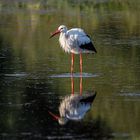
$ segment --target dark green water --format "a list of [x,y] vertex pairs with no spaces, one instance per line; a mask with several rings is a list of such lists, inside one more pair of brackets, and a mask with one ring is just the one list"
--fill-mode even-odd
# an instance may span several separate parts
[[[114,1],[112,0],[97,1],[83,0],[79,1],[69,0],[62,0],[58,1],[52,0],[40,0],[36,1],[16,0],[12,1],[8,0],[1,0],[0,3],[0,87],[0,139],[4,140],[33,139],[91,139],[100,140],[104,139],[127,140],[140,140],[140,81],[140,20],[139,16],[140,4],[139,0]],[[97,91],[97,96],[91,109],[82,121],[78,122],[70,122],[65,126],[61,126],[55,121],[51,117],[48,113],[48,108],[58,115],[58,107],[61,100],[67,95],[71,95],[70,63],[70,55],[63,52],[59,45],[57,37],[49,39],[50,33],[56,29],[60,24],[65,24],[68,28],[79,27],[83,28],[91,37],[94,41],[95,46],[98,52],[96,55],[83,55],[83,94],[89,94],[85,92]],[[79,92],[80,77],[74,77],[75,94]],[[75,75],[79,75],[79,55],[75,56]]]

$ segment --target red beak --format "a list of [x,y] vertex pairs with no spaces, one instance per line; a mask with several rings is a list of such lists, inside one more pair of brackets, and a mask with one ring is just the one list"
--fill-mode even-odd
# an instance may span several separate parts
[[50,38],[51,38],[57,34],[61,33],[60,32],[60,30],[56,30],[53,34],[52,32]]
[[52,113],[53,112],[48,111],[49,114],[56,120],[58,120],[60,117],[59,116]]

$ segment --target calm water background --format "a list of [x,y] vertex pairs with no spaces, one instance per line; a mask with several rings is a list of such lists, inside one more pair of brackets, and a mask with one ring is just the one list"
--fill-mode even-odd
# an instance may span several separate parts
[[[30,1],[24,0],[1,0],[0,3],[0,139],[4,140],[33,139],[91,139],[109,139],[122,140],[126,139],[135,140],[140,140],[140,20],[139,16],[140,6],[140,0],[133,1],[129,0],[122,1],[116,0],[103,0],[99,1],[83,0],[79,1],[69,0],[34,0]],[[83,55],[83,73],[88,76],[83,77],[83,94],[89,94],[85,92],[97,91],[97,96],[92,108],[81,122],[70,122],[65,126],[61,126],[51,118],[47,111],[48,109],[58,114],[58,107],[61,100],[67,95],[71,95],[71,81],[69,76],[70,68],[70,55],[64,53],[59,46],[57,37],[50,40],[49,38],[50,32],[54,31],[60,24],[66,24],[69,28],[76,27],[81,27],[94,39],[94,43],[98,52],[96,55]],[[75,63],[75,72],[78,76],[79,68],[79,56],[76,56]],[[79,78],[74,78],[75,89],[75,93],[79,93]]]

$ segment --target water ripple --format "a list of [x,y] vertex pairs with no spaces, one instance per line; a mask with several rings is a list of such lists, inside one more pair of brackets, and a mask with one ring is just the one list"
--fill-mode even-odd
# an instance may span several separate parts
[[6,77],[26,77],[27,75],[27,74],[23,72],[24,73],[17,73],[9,74],[5,74]]
[[121,96],[136,97],[140,97],[140,93],[135,93],[131,92],[133,93],[124,93],[118,94]]
[[99,74],[86,73],[82,73],[82,75],[79,73],[74,73],[72,76],[71,73],[65,73],[61,74],[55,74],[48,77],[55,78],[67,78],[71,77],[71,76],[76,78],[80,77],[87,78],[97,77],[101,75]]

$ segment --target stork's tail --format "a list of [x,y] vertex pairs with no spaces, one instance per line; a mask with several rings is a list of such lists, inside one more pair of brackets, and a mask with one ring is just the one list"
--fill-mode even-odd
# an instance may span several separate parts
[[80,102],[83,103],[92,103],[93,102],[95,98],[97,93],[95,91],[95,93],[91,95],[81,99]]

